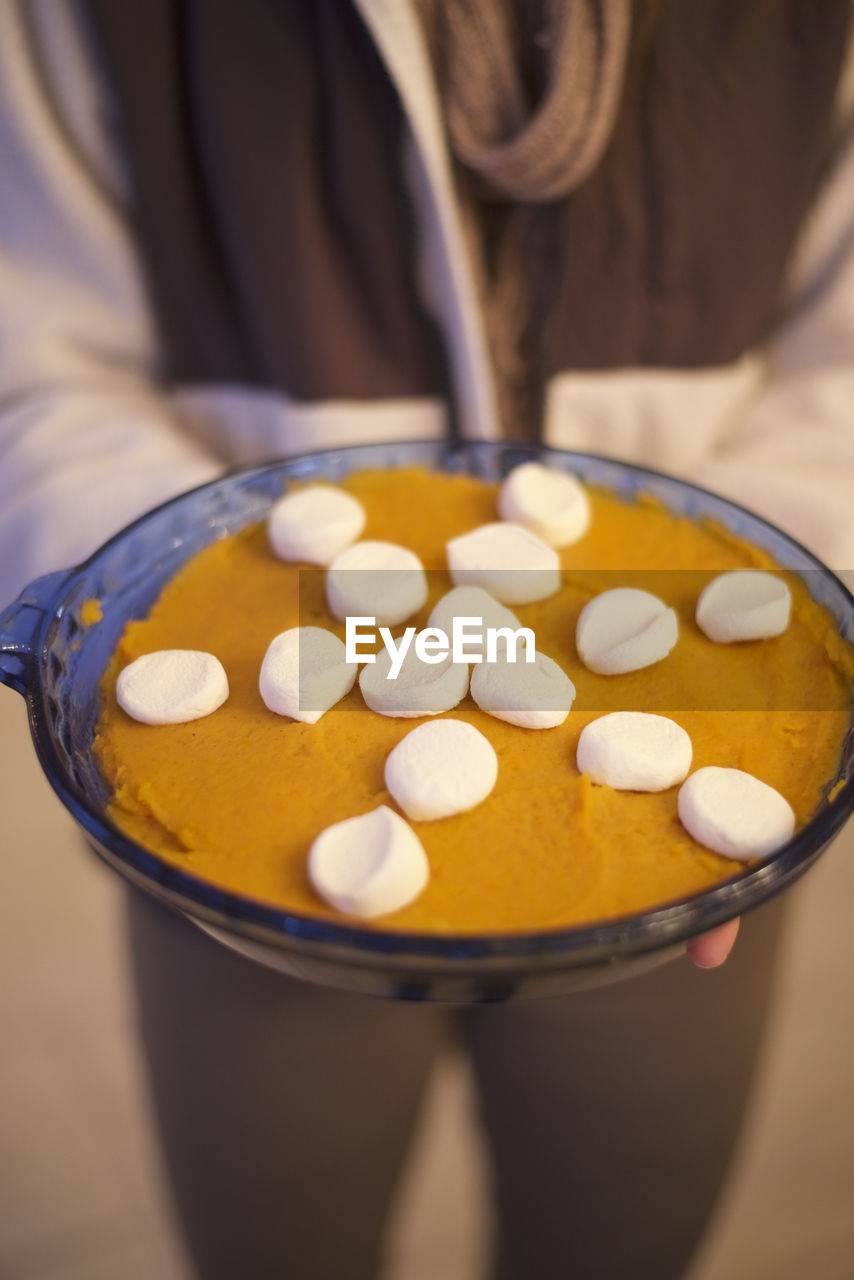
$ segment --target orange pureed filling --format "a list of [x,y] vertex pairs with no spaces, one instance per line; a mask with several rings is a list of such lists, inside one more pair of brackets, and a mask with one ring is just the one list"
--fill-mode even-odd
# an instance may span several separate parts
[[[538,649],[558,662],[576,685],[577,699],[564,725],[543,732],[519,729],[480,712],[469,696],[447,715],[473,723],[492,742],[500,762],[494,792],[474,810],[449,818],[412,824],[429,856],[431,880],[417,901],[364,927],[444,933],[518,931],[574,925],[630,913],[704,890],[742,868],[694,843],[678,822],[675,787],[662,793],[627,793],[591,783],[575,769],[576,742],[585,723],[610,710],[660,711],[682,725],[693,741],[693,768],[714,764],[742,768],[778,789],[794,808],[799,826],[808,819],[836,771],[847,724],[854,659],[830,617],[792,576],[793,610],[789,629],[775,639],[732,645],[712,644],[694,624],[699,591],[717,572],[740,567],[775,567],[767,555],[721,530],[673,516],[653,502],[628,503],[594,491],[592,528],[562,554],[565,586],[554,598],[513,609],[523,625],[534,628]],[[216,885],[304,915],[341,919],[315,895],[307,876],[307,849],[323,827],[392,802],[382,780],[386,755],[418,721],[382,717],[365,707],[358,686],[313,726],[282,719],[267,710],[257,689],[261,661],[273,636],[295,625],[321,625],[345,636],[324,605],[322,571],[307,573],[272,556],[264,527],[256,527],[205,548],[169,582],[146,620],[129,623],[102,683],[103,705],[95,746],[99,766],[113,793],[110,815],[127,834],[168,861]],[[433,603],[453,585],[444,569],[446,540],[496,517],[496,486],[468,477],[411,470],[356,473],[342,485],[361,500],[369,516],[363,537],[398,542],[416,552],[431,572],[429,604],[406,625],[424,626]],[[597,676],[582,666],[574,648],[575,619],[593,593],[621,584],[653,591],[677,610],[681,635],[672,654],[651,668],[621,676]],[[230,698],[216,713],[191,723],[152,727],[130,720],[115,703],[118,670],[141,654],[163,648],[197,648],[216,654],[229,674]]]

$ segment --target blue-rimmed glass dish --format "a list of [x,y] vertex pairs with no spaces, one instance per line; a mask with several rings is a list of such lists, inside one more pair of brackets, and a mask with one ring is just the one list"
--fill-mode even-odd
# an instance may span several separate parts
[[[839,580],[798,543],[757,516],[707,491],[651,470],[594,455],[501,443],[449,444],[430,442],[357,446],[305,455],[234,473],[165,504],[127,527],[81,566],[36,580],[0,617],[0,679],[26,697],[34,745],[45,774],[94,850],[133,885],[178,909],[229,946],[292,975],[353,990],[412,999],[475,1001],[564,992],[616,979],[660,963],[681,951],[686,940],[757,906],[792,883],[820,856],[854,808],[854,722],[847,735],[839,769],[811,820],[770,859],[702,893],[639,913],[587,926],[523,934],[443,936],[385,932],[295,915],[260,901],[221,890],[165,862],[124,835],[107,815],[108,794],[93,757],[92,744],[99,708],[98,684],[128,620],[145,616],[165,583],[203,546],[260,520],[292,479],[340,479],[355,469],[419,465],[498,480],[522,461],[539,459],[632,502],[637,495],[650,495],[674,512],[695,519],[711,519],[769,552],[780,565],[802,576],[812,596],[835,617],[841,636],[854,645],[854,599]],[[89,598],[99,599],[103,616],[97,626],[83,627],[79,607]]]

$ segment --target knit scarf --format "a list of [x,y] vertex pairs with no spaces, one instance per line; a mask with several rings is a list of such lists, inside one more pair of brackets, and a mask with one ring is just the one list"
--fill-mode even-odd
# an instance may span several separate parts
[[543,384],[540,326],[554,272],[556,206],[592,172],[607,146],[619,106],[629,38],[630,0],[415,0],[434,65],[457,179],[463,223],[475,268],[493,366],[503,433],[517,437],[535,437],[541,423]]

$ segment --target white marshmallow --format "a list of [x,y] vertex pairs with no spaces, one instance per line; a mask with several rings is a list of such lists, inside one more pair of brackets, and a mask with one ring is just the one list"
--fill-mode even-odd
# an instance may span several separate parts
[[453,619],[464,617],[481,618],[484,632],[483,642],[479,643],[476,639],[466,640],[465,653],[484,657],[486,649],[485,633],[488,628],[508,628],[516,632],[522,625],[514,613],[501,604],[483,588],[475,586],[462,586],[454,588],[441,597],[434,607],[428,619],[428,627],[439,628],[451,638],[453,629]]
[[416,821],[435,820],[468,810],[480,803],[491,793],[497,779],[498,761],[495,751],[484,735],[465,721],[443,719],[421,725],[410,731],[389,754],[385,767],[385,782],[390,793],[409,819]]
[[343,550],[359,537],[365,525],[366,517],[362,504],[350,494],[329,485],[318,484],[305,487],[278,500],[269,511],[267,519],[268,538],[274,552],[281,560],[305,562],[326,566]]
[[734,859],[749,859],[769,856],[789,840],[794,832],[795,813],[781,794],[749,773],[736,769],[711,766],[699,769],[688,777],[679,790],[677,803],[679,819],[688,832],[698,843],[723,856]]
[[758,570],[738,570],[721,574],[708,584],[700,594],[696,611],[696,620],[699,627],[711,640],[721,643],[761,639],[781,634],[788,626],[791,608],[791,595],[788,585],[778,576]]
[[399,545],[381,541],[361,541],[338,554],[329,566],[326,577],[327,602],[334,616],[343,622],[349,616],[373,617],[378,625],[392,627],[405,621],[426,603],[428,593],[427,580],[420,560],[414,553]]
[[369,813],[333,824],[318,835],[309,851],[308,874],[314,889],[333,907],[346,914],[369,918],[395,911],[415,899],[427,884],[429,877],[429,864],[421,842],[405,820],[384,804]]
[[117,677],[116,695],[119,706],[135,720],[152,725],[181,723],[204,717],[214,711],[225,702],[229,694],[228,680],[223,666],[214,655],[201,651],[176,649],[157,651],[143,655],[126,666]]
[[662,660],[672,649],[678,637],[678,625],[675,611],[651,593],[633,588],[614,588],[600,593],[587,603],[579,616],[576,629],[576,646],[580,658],[591,671],[607,675],[620,674],[643,668]]
[[449,655],[437,663],[425,663],[417,655],[412,643],[403,658],[396,678],[389,678],[393,660],[386,648],[377,654],[375,663],[364,665],[359,680],[360,687],[364,700],[370,709],[385,716],[407,718],[435,715],[452,709],[465,697],[469,683],[469,668],[467,663],[454,663]]
[[447,557],[451,578],[456,586],[480,586],[504,604],[523,604],[543,599],[557,592],[561,584],[560,560],[556,552],[530,531],[517,524],[496,522],[484,525],[449,541],[446,546]]
[[590,502],[586,491],[576,477],[568,473],[551,469],[536,461],[520,465],[511,471],[502,485],[499,497],[499,512],[503,520],[515,522],[525,527],[551,546],[562,547],[577,541],[588,529],[591,517]]
[[538,652],[533,663],[526,662],[520,653],[514,663],[508,662],[505,656],[493,663],[483,663],[473,668],[471,683],[472,697],[481,710],[497,718],[522,728],[545,729],[556,727],[565,721],[575,697],[575,687],[557,663]]
[[620,790],[655,792],[665,790],[684,780],[690,769],[692,757],[692,744],[689,736],[682,727],[667,717],[641,712],[616,712],[602,716],[586,725],[579,738],[576,759],[578,770],[596,781]]
[[292,628],[275,637],[269,646],[262,662],[259,679],[259,690],[265,705],[276,714],[309,724],[315,724],[324,713],[348,693],[354,684],[358,670],[357,663],[346,663],[344,643],[330,631],[314,626]]

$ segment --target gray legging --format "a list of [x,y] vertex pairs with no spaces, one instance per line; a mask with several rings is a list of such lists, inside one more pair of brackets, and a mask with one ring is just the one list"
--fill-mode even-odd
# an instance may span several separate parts
[[761,1038],[780,924],[780,904],[770,904],[746,919],[734,953],[723,969],[702,974],[683,958],[631,980],[576,995],[497,1006],[454,1007],[409,1005],[340,993],[291,980],[235,955],[183,920],[134,892],[130,899],[131,942],[141,1028],[169,1177],[191,1256],[202,1280],[366,1280],[375,1274],[385,1217],[435,1054],[450,1033],[461,1037],[471,1055],[494,1172],[497,1276],[504,1280],[676,1280],[685,1270],[724,1177],[742,1117]]

